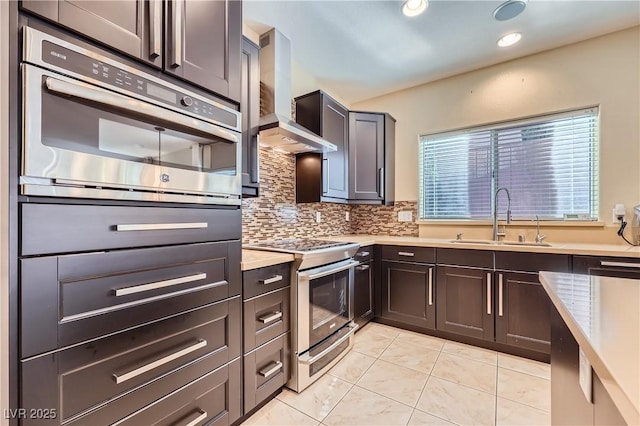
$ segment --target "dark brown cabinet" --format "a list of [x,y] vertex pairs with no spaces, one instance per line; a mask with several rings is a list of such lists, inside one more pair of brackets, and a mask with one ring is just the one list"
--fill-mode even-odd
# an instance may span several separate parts
[[[431,263],[419,263],[409,261],[415,257],[415,252],[430,251],[430,255],[423,256],[421,260],[430,260],[435,261],[435,248],[428,249],[417,247],[383,246],[380,251],[381,255],[379,293],[380,305],[377,309],[381,318],[393,321],[399,324],[405,324],[425,329],[435,329],[436,323],[436,317],[435,265]],[[401,253],[407,261],[387,260],[395,252]]]
[[355,259],[362,263],[355,268],[354,298],[354,320],[359,326],[363,326],[373,318],[374,314],[374,291],[375,285],[374,263],[372,253],[373,247],[369,246],[364,246],[355,254]]
[[260,86],[259,47],[243,36],[242,47],[241,97],[240,110],[242,117],[242,196],[247,197],[255,197],[259,195],[259,151],[258,140],[260,109]]
[[338,201],[345,201],[349,195],[349,150],[348,146],[349,112],[346,108],[322,91],[317,91],[296,98],[296,122],[337,146],[337,152],[328,152],[321,154],[321,161],[320,174],[306,171],[304,175],[305,179],[319,180],[320,185],[314,185],[320,190],[301,192],[297,193],[297,202]]
[[608,276],[621,278],[640,279],[640,261],[636,258],[595,257],[593,256],[573,256],[573,273],[580,274],[603,276]]
[[394,193],[395,189],[395,119],[386,113],[379,113],[350,111],[349,119],[349,201],[356,203],[368,203],[392,205],[395,199]]

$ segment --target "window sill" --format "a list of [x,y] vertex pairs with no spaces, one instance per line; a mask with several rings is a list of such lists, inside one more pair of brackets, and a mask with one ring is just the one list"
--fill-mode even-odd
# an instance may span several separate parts
[[[492,221],[461,220],[418,220],[415,222],[419,225],[440,226],[492,226]],[[579,227],[602,228],[607,225],[601,221],[540,221],[540,226],[549,227]],[[509,226],[529,226],[536,227],[536,220],[513,220]],[[505,220],[498,220],[501,226],[505,224]]]

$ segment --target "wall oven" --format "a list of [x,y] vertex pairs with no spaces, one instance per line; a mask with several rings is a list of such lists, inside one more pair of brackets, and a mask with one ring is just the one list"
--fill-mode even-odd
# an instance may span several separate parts
[[239,205],[241,192],[241,126],[240,113],[215,101],[107,57],[31,28],[25,27],[21,70],[23,81],[23,156],[21,180],[21,193],[30,195]]

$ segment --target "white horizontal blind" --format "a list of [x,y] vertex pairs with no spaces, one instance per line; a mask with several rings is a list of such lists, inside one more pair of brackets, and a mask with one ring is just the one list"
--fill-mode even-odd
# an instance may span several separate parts
[[[489,219],[492,215],[492,195],[498,187],[506,187],[511,194],[511,208],[514,219],[530,219],[537,215],[542,219],[563,219],[564,213],[580,213],[597,220],[598,208],[598,109],[578,111],[462,131],[421,137],[419,161],[419,213],[421,219]],[[498,210],[502,218],[506,211],[506,196],[500,195]]]

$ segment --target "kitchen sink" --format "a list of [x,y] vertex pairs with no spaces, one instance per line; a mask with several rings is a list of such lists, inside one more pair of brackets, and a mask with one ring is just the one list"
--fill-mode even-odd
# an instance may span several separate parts
[[551,244],[543,242],[539,243],[531,242],[505,241],[481,240],[450,240],[451,243],[466,244],[471,244],[494,245],[508,245],[519,246],[542,247],[551,247]]

